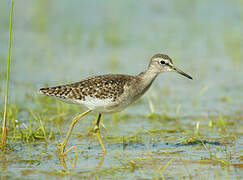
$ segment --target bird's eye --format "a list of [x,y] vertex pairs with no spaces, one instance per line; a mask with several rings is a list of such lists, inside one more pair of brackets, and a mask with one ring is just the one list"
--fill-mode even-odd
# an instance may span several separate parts
[[161,65],[165,64],[165,61],[161,60],[163,61],[160,61],[160,64],[163,64]]

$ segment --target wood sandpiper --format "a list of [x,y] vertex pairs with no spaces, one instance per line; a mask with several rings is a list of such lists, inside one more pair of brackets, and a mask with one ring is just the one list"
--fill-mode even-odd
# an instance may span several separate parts
[[162,54],[155,54],[151,59],[148,67],[146,71],[136,75],[111,74],[96,76],[89,77],[85,79],[75,83],[64,85],[52,87],[44,88],[40,89],[41,93],[49,96],[53,96],[58,98],[69,103],[80,104],[85,106],[88,110],[79,115],[74,118],[66,136],[63,142],[59,145],[59,149],[61,154],[65,154],[64,152],[65,148],[74,126],[78,120],[86,115],[92,111],[97,112],[99,115],[95,126],[94,131],[103,150],[104,155],[107,152],[104,146],[100,135],[99,126],[100,121],[102,113],[112,113],[121,111],[131,104],[139,98],[148,90],[155,79],[160,73],[165,72],[173,71],[178,73],[192,80],[192,77],[185,73],[181,70],[175,67],[171,59],[168,55]]

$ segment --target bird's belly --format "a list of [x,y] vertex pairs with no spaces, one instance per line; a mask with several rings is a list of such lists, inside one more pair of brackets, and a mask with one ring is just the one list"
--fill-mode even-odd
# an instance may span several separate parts
[[86,99],[84,100],[75,100],[71,103],[78,104],[80,104],[85,106],[89,109],[96,112],[103,113],[112,113],[121,111],[125,109],[129,104],[122,102],[117,103],[115,102],[110,98],[106,99],[102,99],[91,97],[86,97]]

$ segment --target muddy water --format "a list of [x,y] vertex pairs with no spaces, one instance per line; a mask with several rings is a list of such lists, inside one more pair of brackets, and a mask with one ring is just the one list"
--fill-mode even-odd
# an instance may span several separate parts
[[[171,73],[162,74],[155,82],[143,99],[120,114],[121,118],[115,122],[114,116],[106,115],[103,122],[106,129],[102,129],[104,139],[108,152],[106,156],[97,155],[101,150],[95,137],[87,136],[88,132],[92,126],[93,114],[77,125],[70,143],[78,147],[78,160],[75,168],[67,161],[66,166],[56,157],[55,152],[57,143],[61,141],[67,130],[72,114],[68,112],[63,125],[56,129],[55,123],[47,122],[47,130],[62,131],[55,134],[55,140],[48,140],[47,144],[43,142],[36,142],[32,144],[16,142],[12,145],[14,151],[2,157],[0,173],[2,177],[45,178],[43,177],[56,178],[86,177],[93,178],[141,178],[162,177],[175,179],[179,178],[241,178],[240,171],[242,167],[242,135],[243,81],[242,77],[243,57],[242,51],[243,5],[240,1],[189,1],[184,3],[176,1],[118,1],[111,2],[99,1],[80,2],[60,1],[15,1],[10,94],[10,102],[22,104],[24,108],[35,108],[35,104],[26,100],[26,94],[35,97],[38,89],[46,85],[57,85],[77,81],[88,76],[109,73],[118,73],[137,74],[145,69],[152,55],[159,52],[169,54],[176,65],[192,76],[195,80],[191,81],[177,74]],[[0,31],[0,53],[1,109],[2,103],[7,52],[8,32],[8,13],[9,3],[0,1],[0,16],[2,20]],[[227,116],[226,121],[232,120],[233,124],[226,124],[227,133],[218,132],[219,127],[210,129],[209,123],[220,115]],[[206,140],[204,144],[180,144],[184,139],[194,136],[193,131],[199,121],[202,138]],[[176,119],[169,120],[161,117],[153,118],[147,116],[152,113],[163,114]],[[28,124],[30,116],[21,115],[18,119],[21,123]],[[160,130],[164,128],[173,132],[162,131],[151,133],[153,129]],[[213,155],[217,157],[210,161],[205,161]],[[224,136],[233,136],[236,138],[228,139]],[[74,157],[74,153],[70,153],[69,159]],[[63,169],[67,169],[68,173],[61,173]],[[103,164],[96,170],[99,164]]]

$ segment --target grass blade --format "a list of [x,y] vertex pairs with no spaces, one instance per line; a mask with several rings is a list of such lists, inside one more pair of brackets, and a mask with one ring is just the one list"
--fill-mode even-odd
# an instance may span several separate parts
[[13,7],[13,0],[11,0],[10,17],[9,35],[9,39],[8,52],[8,64],[7,71],[6,88],[5,96],[4,109],[3,123],[2,128],[2,146],[3,148],[7,145],[6,144],[7,129],[6,124],[7,112],[8,96],[9,77],[10,69],[10,64],[11,48],[11,40],[12,24]]

